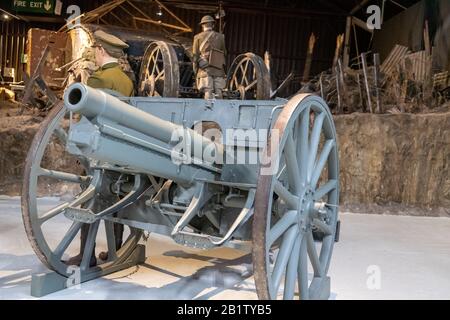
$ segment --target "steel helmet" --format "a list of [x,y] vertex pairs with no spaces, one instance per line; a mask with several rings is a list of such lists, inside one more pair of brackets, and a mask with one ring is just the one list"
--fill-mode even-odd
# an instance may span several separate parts
[[215,22],[214,18],[208,15],[207,15],[203,17],[202,18],[200,23],[199,23],[200,25],[211,22],[214,23],[215,23]]

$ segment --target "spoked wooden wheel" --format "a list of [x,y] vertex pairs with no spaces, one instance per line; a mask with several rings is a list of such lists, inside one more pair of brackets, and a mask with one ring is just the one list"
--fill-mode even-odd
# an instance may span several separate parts
[[227,78],[227,87],[229,92],[233,93],[243,100],[249,99],[264,100],[268,100],[270,97],[270,88],[271,90],[270,76],[262,58],[252,53],[245,53],[236,57],[229,70]]
[[161,41],[157,41],[152,43],[148,46],[144,55],[140,70],[138,92],[139,96],[150,96],[173,97],[178,97],[179,91],[180,76],[178,60],[174,48],[168,43]]
[[[80,252],[80,230],[83,223],[70,220],[64,214],[68,207],[74,208],[78,207],[96,210],[101,210],[114,204],[118,199],[117,195],[103,197],[105,187],[104,183],[99,187],[101,180],[105,181],[105,171],[90,168],[88,160],[70,155],[65,150],[69,121],[66,116],[68,113],[62,102],[59,102],[46,117],[35,136],[26,159],[22,192],[22,216],[27,235],[32,247],[39,258],[46,266],[65,276],[73,275],[73,269],[67,267],[66,261]],[[136,247],[141,236],[141,231],[133,228],[126,228],[122,245],[117,251],[113,223],[105,220],[99,220],[89,225],[89,232],[84,245],[84,252],[80,265],[81,281],[85,281],[117,270],[117,266],[125,261]],[[52,208],[45,202],[49,194],[59,185],[72,192],[72,196],[66,194],[65,199]],[[108,261],[97,260],[97,266],[90,266],[91,254],[96,246],[97,252],[108,251]],[[57,168],[48,168],[53,165]]]
[[[337,145],[335,129],[330,111],[322,99],[313,95],[300,94],[291,99],[285,106],[278,117],[271,134],[279,133],[279,139],[269,140],[266,150],[271,159],[272,168],[265,166],[261,167],[256,194],[252,236],[253,240],[253,258],[255,283],[259,299],[292,299],[298,296],[301,299],[317,299],[329,298],[329,279],[327,275],[334,243],[338,211],[339,191],[339,171]],[[322,240],[315,242],[312,235],[316,230],[324,234]],[[313,273],[311,278],[308,269]]]

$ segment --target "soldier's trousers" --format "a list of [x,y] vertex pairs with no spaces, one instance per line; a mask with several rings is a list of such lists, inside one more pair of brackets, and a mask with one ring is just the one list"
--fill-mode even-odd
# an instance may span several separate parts
[[207,99],[215,99],[213,98],[222,99],[223,97],[223,89],[225,88],[226,82],[225,78],[223,77],[219,77],[208,76],[204,77],[198,77],[197,80],[197,87],[199,91],[204,92],[204,98]]

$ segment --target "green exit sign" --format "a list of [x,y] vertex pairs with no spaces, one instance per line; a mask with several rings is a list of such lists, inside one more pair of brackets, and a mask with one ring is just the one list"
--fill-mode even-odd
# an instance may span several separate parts
[[13,9],[17,12],[37,13],[52,14],[54,13],[54,10],[55,0],[14,0],[13,3]]

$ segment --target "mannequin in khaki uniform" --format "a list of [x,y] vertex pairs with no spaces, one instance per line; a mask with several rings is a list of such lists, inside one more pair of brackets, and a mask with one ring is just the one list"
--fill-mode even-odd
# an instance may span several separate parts
[[125,42],[114,36],[99,30],[94,33],[95,42],[93,46],[95,49],[95,60],[99,69],[90,76],[87,81],[87,85],[96,88],[108,89],[113,90],[125,96],[131,96],[133,93],[133,83],[129,77],[122,70],[119,65],[118,60],[123,54],[123,49],[127,48],[128,46]]
[[202,92],[204,92],[204,99],[212,99],[216,97],[219,99],[223,99],[223,90],[225,87],[225,73],[224,68],[226,51],[225,44],[225,39],[223,34],[213,31],[213,29],[215,22],[211,16],[204,16],[200,23],[204,31],[194,36],[193,47],[193,67],[197,82],[197,88]]
[[[92,47],[95,51],[95,62],[99,69],[92,74],[87,80],[87,85],[94,88],[112,90],[124,96],[131,96],[134,90],[132,81],[124,72],[119,65],[118,60],[123,54],[123,49],[129,47],[126,43],[114,36],[101,31],[94,32],[95,43]],[[80,265],[89,231],[90,224],[83,224],[81,228],[80,243],[80,253],[67,261],[67,265]],[[122,246],[123,230],[123,224],[114,223],[114,232],[117,251]],[[95,254],[95,244],[91,255],[90,266],[94,266],[98,263]],[[98,257],[103,260],[107,260],[108,256],[108,252],[101,252]],[[101,199],[97,205],[101,207]],[[100,210],[105,209],[100,207]]]

